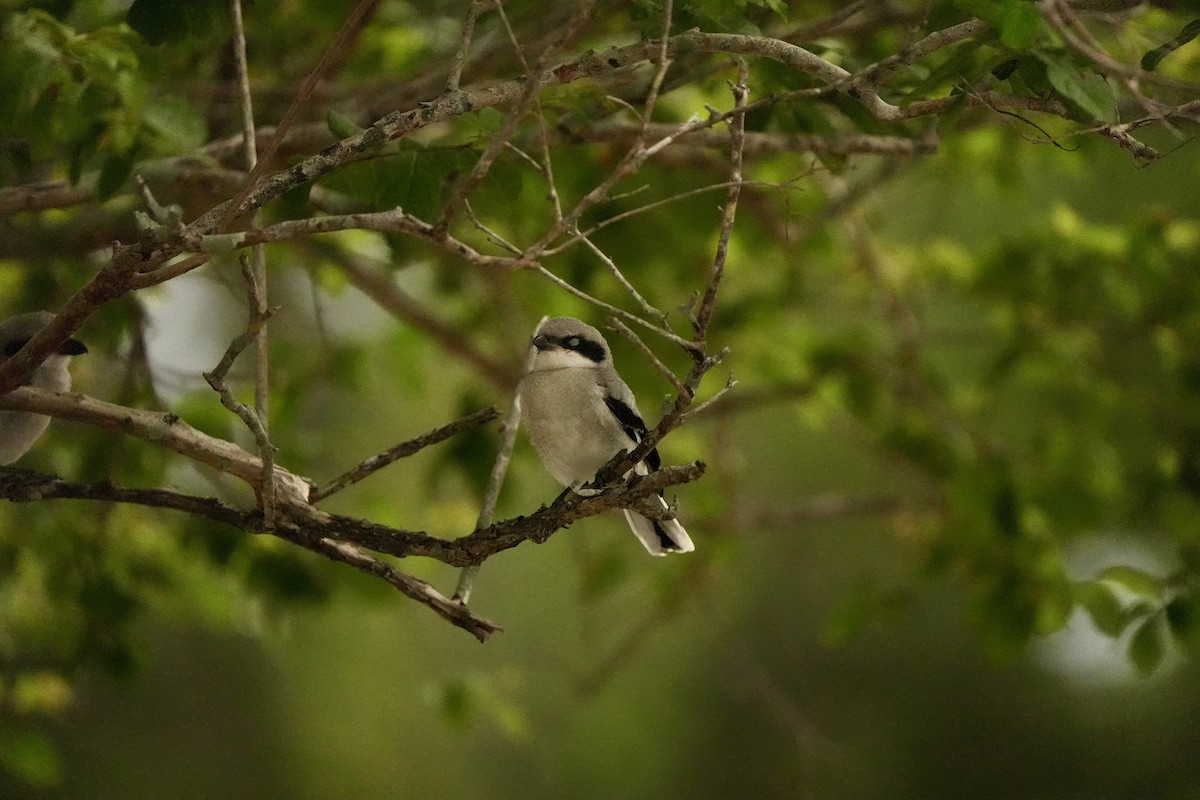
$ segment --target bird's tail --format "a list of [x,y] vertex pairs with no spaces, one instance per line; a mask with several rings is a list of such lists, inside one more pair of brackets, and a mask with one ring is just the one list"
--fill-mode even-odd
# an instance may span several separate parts
[[[653,520],[635,512],[625,509],[625,516],[632,530],[650,554],[658,556],[663,556],[673,552],[693,552],[695,547],[687,532],[677,520]],[[658,499],[664,509],[669,507],[661,495]]]

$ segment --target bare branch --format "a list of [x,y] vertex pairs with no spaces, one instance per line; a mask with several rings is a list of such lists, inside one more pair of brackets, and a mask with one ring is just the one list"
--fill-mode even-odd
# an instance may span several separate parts
[[[244,156],[249,182],[252,178],[258,161],[256,134],[246,55],[246,40],[242,16],[241,0],[230,0],[234,32],[234,49],[239,101],[242,123]],[[256,338],[255,361],[255,416],[262,435],[256,434],[266,473],[270,474],[274,451],[267,437],[269,425],[268,400],[269,363],[268,358],[267,327],[260,323]],[[256,245],[252,251],[253,267],[251,272],[243,262],[243,270],[247,283],[253,321],[257,315],[265,323],[270,314],[267,301],[268,291],[266,256],[264,246]],[[264,511],[269,524],[273,518],[273,492],[267,483],[268,490],[264,498]]]
[[[16,502],[37,502],[55,499],[75,499],[123,503],[179,511],[250,531],[261,529],[261,518],[257,512],[238,511],[213,498],[198,497],[161,489],[134,489],[115,486],[107,481],[95,483],[70,483],[49,475],[17,470],[0,474],[0,497]],[[296,544],[385,580],[410,598],[428,606],[444,618],[483,641],[492,633],[502,630],[501,626],[474,614],[464,607],[447,599],[428,584],[366,553],[352,543],[331,538],[300,535],[293,531],[275,533]]]
[[[230,442],[207,435],[189,425],[173,413],[147,411],[113,404],[78,393],[61,393],[23,386],[0,398],[0,408],[38,412],[52,417],[84,423],[134,436],[174,451],[191,459],[243,480],[257,490],[262,481],[262,460]],[[311,484],[308,480],[275,466],[275,479],[286,501],[306,504]]]
[[537,270],[542,276],[569,293],[603,310],[611,315],[644,327],[686,349],[690,349],[694,344],[690,341],[683,338],[666,328],[652,323],[631,313],[588,294],[544,268],[539,266]]
[[178,511],[245,529],[255,527],[250,518],[258,515],[233,509],[214,498],[197,497],[165,489],[139,489],[119,487],[105,481],[94,483],[71,483],[56,477],[30,471],[11,470],[0,472],[0,497],[15,502],[36,502],[55,499],[76,499],[123,503]]
[[274,527],[275,515],[275,481],[269,479],[274,472],[274,455],[276,449],[270,440],[263,421],[255,410],[236,400],[225,379],[238,355],[255,340],[275,309],[259,310],[260,303],[254,274],[247,260],[241,259],[242,274],[247,285],[249,298],[248,307],[249,319],[246,330],[232,341],[217,366],[210,372],[203,373],[203,377],[218,394],[222,405],[237,415],[254,436],[261,460],[261,479],[258,484],[265,524],[269,530]]
[[65,181],[55,181],[27,185],[0,188],[0,217],[8,216],[20,212],[67,208],[91,202],[95,197],[93,188],[83,183],[73,185]]
[[624,275],[616,263],[589,238],[581,234],[579,238],[606,266],[611,274],[639,306],[644,314],[656,320],[661,324],[665,324],[666,315],[647,301]]
[[650,125],[659,94],[671,62],[668,51],[673,14],[673,0],[666,0],[663,9],[663,22],[656,71],[650,85],[643,105],[642,118],[642,133],[636,145],[640,147],[647,137],[645,128]]
[[[217,370],[215,375],[205,374],[206,379],[220,395],[222,403],[241,417],[255,437],[263,464],[263,476],[261,499],[265,524],[268,529],[274,526],[275,512],[274,482],[268,478],[273,473],[275,449],[269,438],[268,391],[269,367],[266,323],[272,313],[267,304],[268,283],[265,249],[261,244],[252,248],[253,267],[243,256],[240,261],[247,290],[249,317],[247,332],[254,330],[251,340],[255,345],[255,399],[253,411],[234,400],[224,381],[229,365],[223,371]],[[241,0],[230,0],[233,31],[235,69],[238,87],[239,107],[242,125],[244,160],[249,182],[253,179],[258,160],[256,135],[246,53],[246,39],[242,15]],[[257,213],[250,218],[256,223]]]
[[[735,219],[742,180],[742,148],[744,143],[744,111],[748,95],[746,84],[748,69],[743,61],[739,66],[738,81],[731,85],[736,111],[743,111],[733,116],[730,123],[731,161],[730,178],[717,247],[707,285],[693,315],[693,338],[685,348],[693,360],[693,365],[672,407],[652,430],[630,451],[618,454],[599,470],[591,486],[604,486],[625,473],[634,465],[642,461],[664,436],[681,423],[704,375],[723,360],[729,352],[725,348],[713,357],[707,354],[707,334],[728,255],[728,242]],[[733,383],[732,376],[718,396],[732,388]]]
[[[215,222],[214,230],[225,230],[242,209],[243,202],[250,197],[263,173],[265,165],[271,162],[281,142],[297,116],[306,105],[318,82],[329,73],[352,47],[358,34],[379,6],[381,0],[360,0],[338,31],[331,43],[299,89],[293,102],[275,129],[273,134],[247,178],[243,187],[234,198],[220,208],[220,215]],[[262,203],[249,204],[246,211],[260,207]]]
[[459,84],[466,61],[468,57],[476,20],[483,9],[488,5],[487,0],[471,0],[463,26],[459,48],[455,55],[452,65],[450,75],[447,80],[446,91],[451,93],[459,90]]
[[404,233],[423,240],[462,258],[469,263],[481,267],[507,269],[526,269],[535,266],[529,259],[486,255],[454,237],[439,235],[432,225],[398,208],[390,211],[327,216],[297,219],[236,233],[213,235],[185,235],[184,240],[189,249],[222,252],[261,243],[287,240],[315,234],[354,229]]
[[[521,418],[519,383],[503,422],[501,432],[501,443],[491,470],[476,525],[477,530],[491,525],[494,521],[495,511],[516,441],[517,432]],[[462,570],[453,596],[454,600],[464,605],[468,603],[480,565],[471,565]],[[522,378],[532,370],[538,350],[531,344],[527,349],[521,372]],[[547,318],[543,316],[537,325],[539,329]]]
[[646,360],[662,375],[670,382],[677,392],[682,393],[686,391],[685,385],[642,340],[637,334],[619,319],[614,317],[610,319],[610,327],[616,330],[633,343]]
[[[734,117],[730,124],[731,154],[730,178],[714,262],[703,297],[695,313],[694,329],[696,342],[700,344],[704,342],[715,305],[716,298],[724,273],[729,241],[735,219],[741,190],[745,121],[745,114]],[[748,67],[743,61],[739,66],[738,81],[732,87],[735,100],[735,108],[744,107],[748,93],[746,82],[748,75]]]
[[321,486],[312,490],[308,500],[314,504],[362,480],[398,460],[412,455],[429,446],[439,443],[460,433],[489,423],[499,415],[498,409],[491,407],[473,413],[412,439],[400,443],[380,453],[365,460],[349,471]]
[[409,598],[426,605],[452,624],[469,632],[482,643],[492,634],[503,630],[502,626],[473,613],[465,605],[445,597],[429,584],[413,576],[398,570],[385,562],[371,556],[351,543],[326,538],[318,540],[311,548],[335,560],[341,561],[384,580],[398,589]]
[[425,333],[448,354],[465,362],[495,386],[505,390],[515,385],[517,377],[513,368],[481,350],[473,340],[458,328],[435,315],[418,300],[400,288],[389,273],[381,268],[374,268],[363,259],[351,253],[339,252],[332,255],[351,283],[386,311]]

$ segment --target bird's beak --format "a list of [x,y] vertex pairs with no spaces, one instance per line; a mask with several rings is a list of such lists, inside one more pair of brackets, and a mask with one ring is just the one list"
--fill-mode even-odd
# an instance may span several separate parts
[[81,342],[72,338],[64,341],[57,353],[64,355],[80,355],[88,352],[87,347]]
[[532,345],[540,351],[543,351],[549,349],[554,346],[554,342],[548,336],[538,333],[532,340]]

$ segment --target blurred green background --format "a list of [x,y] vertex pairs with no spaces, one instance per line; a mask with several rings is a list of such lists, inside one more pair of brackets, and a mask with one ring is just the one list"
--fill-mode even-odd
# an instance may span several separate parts
[[[738,387],[663,443],[665,462],[706,461],[706,477],[678,489],[680,513],[698,547],[694,556],[648,559],[616,513],[594,518],[486,561],[471,606],[506,629],[483,644],[370,578],[274,539],[132,507],[62,501],[0,505],[0,798],[545,798],[1200,798],[1200,641],[1200,165],[1187,119],[1138,131],[1165,156],[1151,165],[1089,131],[1101,120],[1036,118],[1041,127],[979,107],[885,127],[835,97],[780,103],[749,115],[747,128],[769,134],[925,136],[936,123],[938,152],[911,159],[770,151],[748,158],[745,189],[710,342],[732,353],[701,389],[709,397],[732,369]],[[235,130],[224,4],[20,3],[5,11],[3,180],[12,190],[52,180],[90,192],[81,204],[6,212],[0,223],[0,296],[6,309],[56,308],[103,263],[106,242],[133,240],[134,170],[191,219],[221,199],[237,157],[211,145]],[[542,314],[574,314],[602,327],[607,316],[531,272],[483,271],[402,235],[354,231],[270,246],[272,435],[286,467],[324,482],[378,451],[490,403],[507,408],[520,355]],[[171,409],[202,430],[253,446],[201,380],[245,323],[244,295],[233,259],[104,306],[79,331],[93,351],[74,366],[77,389],[114,402]],[[383,1],[335,76],[320,86],[279,166],[323,148],[339,130],[440,94],[466,6]],[[405,209],[432,220],[504,119],[488,110],[419,133],[264,208],[266,223],[350,206]],[[927,33],[969,17],[1025,16],[1024,3],[860,4],[857,20],[810,39],[796,32],[836,13],[840,4],[677,3],[675,26],[790,37],[854,71],[898,51],[912,25]],[[328,510],[451,538],[471,531],[499,437],[493,429],[467,434],[406,459],[329,500]],[[597,231],[593,238],[680,333],[688,327],[677,310],[708,278],[723,193],[692,194]],[[175,488],[244,505],[244,489],[144,443],[58,421],[21,466],[75,479]],[[653,72],[636,71],[542,92],[557,189],[568,207],[609,174],[624,146],[584,133],[601,121],[624,122]],[[352,5],[294,1],[246,7],[252,83],[260,124],[277,121]],[[908,99],[974,86],[1010,57],[1090,69],[1041,21],[1024,40],[979,37],[900,74],[892,90]],[[553,219],[544,177],[508,151],[470,198],[480,224],[516,243],[534,242]],[[727,155],[681,141],[625,181],[583,225],[726,180]],[[730,105],[726,61],[683,58],[673,66],[655,119],[670,123]],[[1141,53],[1176,35],[1189,10],[1146,7],[1139,16],[1087,19],[1113,53]],[[567,56],[661,30],[661,3],[641,2],[601,7]],[[528,513],[558,493],[522,434],[499,506],[501,518]],[[578,245],[543,259],[546,269],[599,299],[637,311],[602,263]],[[521,74],[494,13],[484,12],[464,86]],[[671,387],[615,332],[614,358],[652,422]],[[506,4],[518,39],[536,53],[570,11],[532,1]],[[753,59],[750,97],[811,87],[814,79]],[[1194,87],[1199,57],[1193,44],[1163,62],[1163,73]],[[412,560],[397,564],[450,593],[458,574],[442,564]],[[540,125],[525,119],[513,142],[538,160]],[[677,347],[645,337],[674,369],[689,365]],[[487,237],[461,217],[452,232],[486,250]],[[1126,118],[1139,110],[1111,79],[1113,107]],[[250,369],[239,361],[238,389],[249,397]],[[991,87],[1029,97],[1035,90],[997,81]]]

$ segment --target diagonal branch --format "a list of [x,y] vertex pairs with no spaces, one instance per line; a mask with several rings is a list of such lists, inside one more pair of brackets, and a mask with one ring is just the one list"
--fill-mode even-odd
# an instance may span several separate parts
[[400,459],[410,456],[425,448],[441,442],[464,431],[487,424],[500,415],[497,409],[491,407],[473,413],[412,439],[400,443],[380,453],[365,460],[349,471],[321,486],[312,490],[309,496],[309,501],[314,504],[369,476]]
[[[56,418],[85,423],[131,435],[169,449],[188,458],[239,478],[258,490],[263,480],[261,459],[230,442],[210,436],[194,428],[171,412],[154,412],[117,405],[77,393],[60,393],[26,386],[19,388],[0,398],[0,409],[32,411]],[[306,504],[311,485],[309,480],[276,466],[274,474],[284,502]]]
[[[718,243],[704,293],[698,301],[692,319],[693,334],[691,342],[684,348],[692,358],[693,364],[671,408],[660,421],[632,450],[617,455],[599,470],[592,486],[608,485],[644,459],[663,437],[682,422],[704,375],[722,361],[727,354],[726,348],[714,355],[707,354],[707,335],[728,256],[728,245],[736,215],[742,182],[745,111],[748,94],[746,83],[749,68],[741,61],[738,79],[731,87],[735,102],[735,113],[730,120],[731,168]],[[734,384],[731,376],[721,393],[729,390]]]
[[353,544],[322,537],[311,548],[333,560],[340,561],[382,579],[396,588],[409,598],[426,605],[452,624],[467,631],[483,643],[492,634],[503,630],[503,626],[475,614],[464,605],[444,596],[428,583],[401,571],[361,550]]
[[[244,201],[250,196],[292,124],[308,102],[317,84],[339,61],[352,46],[358,34],[377,9],[382,0],[360,0],[338,31],[333,41],[322,55],[318,63],[306,78],[288,110],[275,129],[271,138],[253,166],[242,188],[232,200],[224,204],[222,212],[215,226],[216,230],[226,229],[239,212]],[[247,211],[260,207],[262,203],[250,205]],[[238,5],[238,16],[240,19],[240,5]]]
[[[501,443],[492,467],[476,525],[477,530],[490,525],[494,522],[495,512],[516,441],[517,432],[521,419],[519,382],[502,425]],[[453,597],[454,600],[464,605],[468,603],[479,568],[477,564],[462,569]],[[532,344],[528,347],[521,371],[521,380],[532,370],[538,350]],[[538,324],[539,329],[548,317],[543,316]]]
[[[249,531],[262,530],[262,519],[257,511],[241,511],[227,506],[214,498],[198,497],[161,489],[136,489],[116,486],[106,481],[91,483],[71,483],[52,476],[23,470],[0,473],[0,497],[15,502],[35,502],[57,499],[74,499],[121,503],[179,511]],[[325,537],[306,536],[282,526],[275,533],[291,542],[380,578],[395,587],[408,597],[428,606],[444,618],[483,641],[492,633],[502,630],[501,626],[474,614],[464,607],[447,599],[427,583],[401,571],[365,552],[352,543]]]

